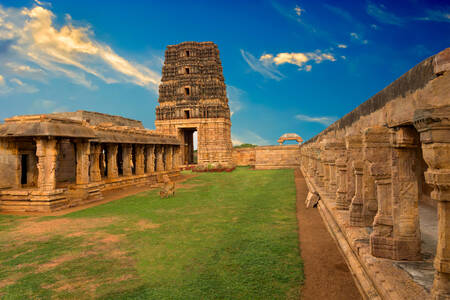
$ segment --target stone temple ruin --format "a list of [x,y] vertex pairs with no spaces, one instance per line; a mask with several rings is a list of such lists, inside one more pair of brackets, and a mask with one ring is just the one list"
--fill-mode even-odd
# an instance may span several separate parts
[[167,47],[154,130],[145,129],[140,121],[93,112],[83,111],[11,117],[0,126],[0,212],[32,211],[47,212],[79,205],[102,199],[104,191],[130,186],[162,186],[161,195],[165,197],[173,193],[172,179],[178,177],[181,167],[194,163],[193,132],[198,131],[198,163],[247,166],[257,169],[294,168],[302,172],[309,190],[307,205],[318,209],[323,220],[342,253],[364,299],[450,299],[450,48],[423,61],[394,82],[310,140],[298,145],[281,145],[285,140],[303,141],[297,134],[285,134],[278,139],[279,145],[232,149],[230,114],[218,48],[213,42],[186,42]]
[[182,161],[184,165],[194,164],[194,153],[193,134],[197,130],[198,138],[198,164],[220,164],[226,166],[232,165],[232,150],[230,113],[218,47],[212,42],[185,42],[180,44],[168,46],[165,55],[165,60],[162,73],[162,82],[159,88],[159,105],[156,109],[156,118],[155,125],[157,131],[163,134],[177,136],[181,141]]

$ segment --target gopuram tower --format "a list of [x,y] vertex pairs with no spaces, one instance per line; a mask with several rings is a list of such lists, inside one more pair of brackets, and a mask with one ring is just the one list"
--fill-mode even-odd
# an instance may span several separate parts
[[169,45],[166,50],[161,83],[159,87],[159,104],[156,108],[156,119],[155,124],[157,132],[176,136],[182,141],[181,150],[182,164],[186,165],[195,163],[194,158],[194,132],[197,131],[198,144],[197,161],[199,165],[218,164],[226,166],[232,165],[232,150],[230,113],[224,80],[223,72],[217,45],[212,42],[184,42],[177,45]]

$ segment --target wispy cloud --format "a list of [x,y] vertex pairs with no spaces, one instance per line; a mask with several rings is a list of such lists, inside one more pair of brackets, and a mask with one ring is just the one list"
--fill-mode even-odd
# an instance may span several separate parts
[[351,23],[355,23],[355,20],[349,12],[339,7],[328,4],[323,4],[324,7],[333,13],[339,16],[347,21]]
[[307,122],[319,123],[323,125],[328,126],[330,125],[338,119],[335,117],[326,116],[320,117],[315,117],[301,114],[297,114],[295,117],[297,120]]
[[143,65],[129,60],[119,55],[109,46],[95,39],[90,26],[73,26],[71,16],[67,14],[64,26],[56,27],[53,23],[55,16],[51,10],[43,6],[50,6],[37,0],[35,5],[31,8],[6,8],[0,5],[0,41],[8,40],[10,44],[8,47],[9,51],[14,53],[16,61],[8,63],[7,67],[13,72],[24,76],[39,72],[45,74],[64,75],[74,82],[91,88],[94,86],[86,76],[93,76],[109,84],[121,82],[132,83],[156,91],[160,80],[160,75],[156,72]]
[[354,32],[351,32],[350,35],[353,41],[356,41],[363,44],[368,44],[368,40],[367,39],[363,39],[361,35]]
[[59,104],[55,101],[47,99],[39,99],[34,101],[30,107],[30,113],[34,114],[47,113],[52,113],[68,111],[69,110],[67,106],[61,105]]
[[422,17],[415,18],[416,20],[425,21],[444,22],[450,22],[450,8],[445,8],[447,9],[437,10],[429,10],[431,9],[426,10],[426,16]]
[[347,45],[343,44],[338,44],[337,47],[340,48],[344,49],[348,47]]
[[231,116],[240,111],[245,107],[243,98],[245,97],[246,93],[245,91],[234,86],[228,85],[227,86],[227,94],[229,101],[230,110]]
[[232,134],[232,141],[234,145],[240,145],[238,144],[248,143],[258,145],[270,145],[269,141],[265,139],[258,134],[248,129],[241,132],[235,133]]
[[285,64],[290,64],[297,65],[301,71],[302,70],[310,71],[312,67],[309,63],[314,62],[318,64],[324,61],[336,61],[334,55],[330,53],[324,53],[319,50],[314,51],[316,52],[310,52],[300,53],[302,52],[294,53],[279,53],[275,55],[269,54],[262,55],[259,60],[263,62],[266,66],[268,63],[278,65]]
[[379,5],[369,2],[366,9],[366,12],[371,16],[381,23],[390,25],[401,26],[405,23],[404,19],[397,16],[393,13],[388,11],[384,5],[382,4]]
[[261,61],[256,58],[250,53],[245,51],[246,50],[241,49],[241,54],[243,58],[247,63],[250,67],[253,70],[259,73],[263,76],[267,78],[273,79],[279,81],[285,76],[280,72],[270,63],[266,63],[265,61]]

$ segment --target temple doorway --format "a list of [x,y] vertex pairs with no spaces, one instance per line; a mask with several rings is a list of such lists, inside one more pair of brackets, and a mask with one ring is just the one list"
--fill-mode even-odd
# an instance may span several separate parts
[[183,164],[186,165],[197,164],[197,146],[198,142],[197,135],[197,129],[195,128],[185,128],[181,129],[181,134],[183,141]]

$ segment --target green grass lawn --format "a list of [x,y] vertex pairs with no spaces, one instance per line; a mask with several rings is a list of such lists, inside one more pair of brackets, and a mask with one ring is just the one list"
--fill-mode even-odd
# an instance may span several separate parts
[[295,207],[295,190],[293,170],[252,171],[246,168],[239,168],[231,173],[203,173],[183,183],[172,198],[160,199],[157,190],[149,191],[59,217],[16,217],[0,215],[0,299],[36,299],[59,298],[84,299],[89,298],[112,299],[287,299],[298,298],[303,278],[303,266],[299,253]]

